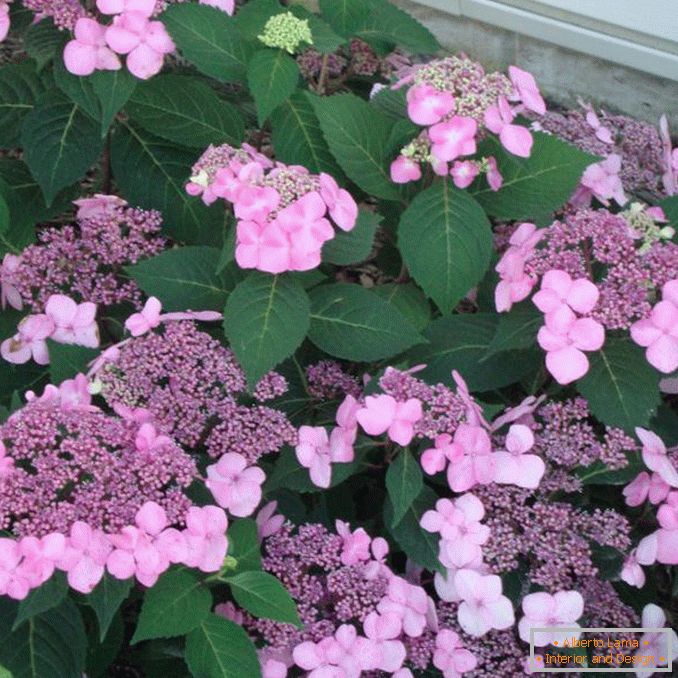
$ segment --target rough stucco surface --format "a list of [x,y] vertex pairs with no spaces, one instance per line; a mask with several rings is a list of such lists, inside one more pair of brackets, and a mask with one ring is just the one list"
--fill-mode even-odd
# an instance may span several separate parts
[[397,5],[417,18],[433,32],[445,48],[455,52],[463,51],[490,67],[503,68],[513,63],[532,72],[549,98],[564,105],[575,105],[578,96],[612,111],[624,113],[655,123],[663,112],[669,116],[673,134],[678,136],[678,83],[670,81],[577,52],[576,45],[570,50],[473,20],[451,15],[407,0],[391,0]]

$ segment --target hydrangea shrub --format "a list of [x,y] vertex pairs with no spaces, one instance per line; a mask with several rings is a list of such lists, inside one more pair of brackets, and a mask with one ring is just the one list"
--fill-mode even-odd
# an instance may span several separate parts
[[571,632],[536,632],[530,660],[530,634],[535,627],[676,627],[678,605],[678,154],[665,116],[655,126],[579,101],[572,110],[551,107],[533,75],[516,64],[490,71],[467,54],[445,53],[429,30],[387,0],[96,0],[14,0],[0,7],[0,676],[62,678],[109,676],[225,678],[489,678],[538,674],[547,654],[562,653],[589,667],[624,666],[644,677],[678,659],[677,635],[615,633],[622,649],[562,647]]

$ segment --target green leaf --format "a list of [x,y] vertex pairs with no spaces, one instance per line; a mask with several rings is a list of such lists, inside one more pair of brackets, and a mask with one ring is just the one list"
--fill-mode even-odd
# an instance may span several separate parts
[[590,368],[586,376],[577,382],[577,389],[587,400],[591,412],[606,425],[621,428],[631,433],[636,426],[646,426],[654,414],[661,400],[658,386],[660,375],[645,359],[644,350],[627,339],[608,339],[602,349],[598,352],[588,354]]
[[520,308],[514,308],[508,313],[500,313],[494,336],[488,348],[488,354],[483,360],[488,359],[495,354],[511,350],[528,349],[535,345],[538,329],[544,322],[544,316],[530,305]]
[[158,138],[127,123],[118,126],[113,136],[111,160],[115,181],[124,197],[132,204],[149,209],[157,209],[163,213],[165,231],[174,238],[193,244],[212,244],[221,241],[214,237],[222,232],[224,217],[223,206],[215,205],[208,209],[198,197],[192,197],[187,194],[184,187],[189,177],[191,167],[196,159],[195,152]]
[[388,531],[410,559],[417,564],[431,571],[446,572],[438,559],[438,535],[425,531],[420,525],[421,518],[426,511],[433,509],[438,498],[432,489],[424,485],[420,493],[412,503],[400,521],[394,524],[394,508],[389,497],[386,501],[384,508],[384,518]]
[[76,345],[58,343],[48,339],[50,362],[49,368],[51,380],[53,384],[59,384],[65,380],[73,377],[77,374],[87,372],[87,365],[99,355],[99,350]]
[[274,276],[257,272],[253,272],[238,285],[229,296],[224,313],[224,330],[234,352],[246,374],[249,385],[253,386],[271,369],[291,355],[302,342],[309,328],[309,299],[300,282],[291,276]]
[[98,158],[103,147],[98,124],[75,103],[70,100],[60,90],[53,89],[45,92],[39,97],[33,110],[25,117],[22,127],[22,144],[24,151],[24,159],[32,174],[41,186],[47,204],[50,205],[59,191],[63,188],[81,179]]
[[354,36],[360,27],[366,24],[369,18],[370,8],[368,4],[362,0],[319,0],[319,6],[323,17],[338,33],[347,38]]
[[164,638],[183,635],[198,627],[208,616],[213,602],[209,589],[203,585],[193,572],[177,569],[164,573],[154,586],[146,591],[136,629],[130,644],[153,638]]
[[10,226],[10,212],[7,204],[4,198],[0,194],[0,238],[4,238],[6,235]]
[[65,575],[61,572],[56,572],[45,583],[36,589],[33,589],[25,599],[20,602],[18,612],[12,627],[13,632],[28,620],[49,610],[59,605],[65,599],[68,592],[68,584]]
[[25,117],[33,108],[36,100],[45,89],[44,81],[36,72],[33,64],[25,63],[23,64],[8,64],[0,67],[0,147],[7,148],[19,146],[20,142],[21,125]]
[[286,11],[278,0],[250,0],[238,8],[238,10],[231,20],[242,34],[253,40],[257,40],[259,35],[262,33],[267,22],[271,17]]
[[302,165],[314,173],[326,172],[334,176],[337,181],[342,182],[343,173],[329,150],[313,107],[307,95],[298,89],[271,114],[272,140],[277,159],[285,163]]
[[300,5],[293,5],[288,9],[297,17],[308,22],[311,31],[313,42],[313,48],[323,54],[330,54],[336,51],[341,45],[345,44],[346,40],[333,31],[329,24],[324,21],[315,14],[309,11],[304,7]]
[[99,584],[96,587],[87,597],[88,604],[92,607],[96,615],[99,626],[99,637],[102,642],[106,637],[112,621],[122,603],[127,597],[134,584],[134,579],[120,580],[106,573]]
[[237,567],[236,572],[245,571],[260,570],[261,566],[260,543],[258,537],[258,530],[256,522],[251,519],[240,519],[231,523],[228,530],[229,551],[228,555],[236,559],[237,563]]
[[481,144],[479,151],[484,155],[494,155],[503,176],[503,186],[497,193],[487,186],[474,192],[475,197],[489,214],[500,219],[525,219],[552,212],[562,206],[570,197],[576,188],[586,167],[599,159],[552,135],[533,131],[534,142],[530,158],[522,159],[510,154],[501,148],[498,140],[491,138]]
[[0,636],[3,641],[0,645],[0,664],[11,672],[13,678],[81,678],[85,665],[87,641],[83,622],[77,607],[69,598],[65,598],[59,605],[31,618],[14,632],[10,630],[12,619],[4,614],[0,614]]
[[102,137],[106,134],[114,118],[126,103],[133,92],[138,81],[125,68],[115,71],[96,71],[89,77],[94,91],[99,101],[101,116],[101,127]]
[[262,49],[254,54],[248,65],[247,77],[250,90],[254,98],[257,109],[259,126],[263,126],[271,113],[293,93],[299,80],[300,73],[296,61],[289,55],[282,50]]
[[395,185],[391,182],[389,172],[388,142],[394,121],[379,110],[353,94],[340,94],[329,97],[317,97],[309,93],[308,96],[313,106],[326,141],[332,153],[350,179],[367,193],[388,200],[400,200],[400,195]]
[[220,616],[210,614],[199,626],[187,636],[186,643],[185,660],[194,678],[261,678],[261,670],[255,647],[247,634],[241,626]]
[[386,475],[386,487],[393,511],[391,526],[396,527],[404,517],[423,488],[423,479],[420,465],[406,447],[388,467]]
[[64,45],[66,41],[66,36],[64,32],[57,29],[51,19],[45,18],[40,21],[31,24],[24,35],[24,47],[29,56],[37,63],[38,70],[42,70],[44,66],[58,56],[61,57]]
[[308,337],[317,347],[335,357],[359,361],[370,361],[393,357],[415,344],[423,342],[423,338],[405,318],[396,307],[359,285],[339,283],[316,287],[311,292],[311,325]]
[[243,276],[235,266],[228,266],[220,273],[216,273],[221,254],[217,248],[198,246],[188,246],[168,250],[124,269],[148,296],[155,296],[161,300],[165,311],[206,310],[222,310],[230,293],[236,286]]
[[620,469],[612,470],[604,463],[598,460],[586,467],[581,467],[575,471],[584,485],[626,485],[634,479],[645,467],[639,452],[626,452],[629,464],[625,467]]
[[238,605],[257,617],[302,626],[294,600],[279,580],[271,574],[261,571],[248,571],[225,578]]
[[537,349],[526,351],[511,351],[488,357],[489,347],[495,335],[499,319],[496,314],[484,313],[454,315],[437,319],[427,329],[423,334],[430,342],[426,345],[412,350],[407,354],[410,364],[426,363],[426,368],[417,375],[430,383],[451,384],[451,370],[456,369],[467,382],[471,391],[484,391],[503,387],[513,383],[542,363],[542,355]]
[[125,638],[125,625],[121,614],[115,614],[110,629],[105,637],[100,641],[96,624],[92,624],[87,628],[88,638],[88,647],[86,669],[85,675],[89,678],[106,678],[110,675],[109,670],[120,652]]
[[404,119],[408,119],[407,109],[406,88],[402,88],[395,90],[389,87],[385,87],[372,96],[371,103],[388,115],[399,120]]
[[[658,203],[665,213],[668,221],[674,228],[678,227],[678,195],[674,195],[663,199]],[[2,107],[2,104],[0,104],[0,111]]]
[[407,13],[397,7],[387,0],[372,0],[368,17],[359,27],[356,35],[369,43],[376,42],[376,48],[380,47],[380,43],[385,42],[394,44],[415,53],[429,54],[440,50],[440,44],[429,30]]
[[368,258],[372,251],[376,231],[383,218],[377,213],[362,209],[359,213],[355,226],[350,232],[337,231],[335,237],[324,245],[322,253],[325,262],[343,266],[361,262]]
[[244,120],[235,106],[221,99],[211,87],[193,77],[169,74],[157,76],[137,86],[125,108],[130,117],[150,132],[160,137],[187,146],[203,148],[211,144],[229,143],[238,146],[244,139]]
[[73,102],[77,104],[85,112],[96,121],[99,122],[101,118],[101,110],[98,98],[94,91],[92,84],[89,78],[72,75],[66,68],[63,59],[57,59],[54,64],[53,73],[56,86]]
[[418,194],[401,217],[398,234],[399,249],[413,277],[444,314],[451,313],[461,298],[482,279],[488,267],[492,253],[492,234],[490,224],[481,207],[467,192],[456,189],[449,181],[441,181]]
[[390,304],[396,307],[402,314],[417,330],[422,331],[428,326],[431,316],[431,307],[426,297],[417,286],[412,283],[389,283],[371,288],[373,292],[384,299]]
[[245,82],[248,62],[255,50],[255,44],[243,38],[232,18],[222,11],[212,6],[191,3],[171,5],[160,17],[182,55],[204,74],[215,78],[223,82]]

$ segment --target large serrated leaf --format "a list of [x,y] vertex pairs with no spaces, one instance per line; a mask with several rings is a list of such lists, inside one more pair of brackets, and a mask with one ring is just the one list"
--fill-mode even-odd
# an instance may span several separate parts
[[170,74],[158,76],[137,86],[125,108],[130,117],[153,134],[185,146],[202,148],[212,144],[229,143],[236,146],[240,144],[244,137],[244,120],[235,106],[221,99],[211,87],[194,77]]
[[627,339],[608,339],[600,351],[588,354],[590,368],[587,374],[577,382],[577,389],[587,400],[591,412],[604,423],[609,426],[619,427],[631,433],[636,426],[646,426],[654,414],[661,400],[658,384],[660,375],[646,360],[642,349]]
[[397,526],[403,518],[423,488],[423,478],[419,463],[408,450],[404,449],[389,465],[386,474],[386,487],[393,510],[392,527]]
[[160,17],[182,55],[204,74],[225,82],[245,82],[248,62],[256,48],[255,44],[243,37],[230,17],[224,12],[212,6],[191,3],[171,5]]
[[33,109],[36,100],[45,89],[44,81],[36,72],[34,66],[28,63],[18,65],[14,64],[3,65],[0,69],[0,146],[4,148],[16,147],[20,144],[21,125],[25,116]]
[[243,572],[226,578],[233,596],[238,604],[256,617],[292,624],[301,627],[301,623],[294,600],[279,580],[269,573],[255,570]]
[[88,364],[98,356],[99,350],[73,344],[62,344],[48,339],[50,363],[49,365],[50,377],[53,384],[59,384],[65,380],[74,377],[77,373],[86,373]]
[[348,38],[354,36],[358,29],[368,21],[370,10],[369,5],[363,0],[319,0],[319,6],[323,17],[332,27],[336,31],[341,35]]
[[233,266],[227,266],[221,272],[216,273],[221,254],[217,248],[197,246],[189,246],[168,250],[125,269],[130,276],[147,295],[158,297],[167,311],[200,310],[222,310],[229,294],[242,278],[241,272]]
[[199,198],[189,196],[184,189],[189,176],[190,169],[196,158],[195,152],[154,136],[127,123],[118,126],[112,138],[111,160],[114,177],[123,195],[131,204],[160,210],[163,214],[165,231],[174,238],[192,244],[220,244],[224,218],[223,206],[217,205],[207,208]]
[[282,50],[262,49],[255,53],[248,65],[247,75],[249,88],[254,98],[257,109],[259,126],[262,126],[274,109],[284,102],[296,89],[300,74],[296,61],[289,55]]
[[20,602],[16,618],[12,627],[13,632],[28,620],[57,606],[65,599],[69,589],[65,575],[61,572],[56,572],[44,584],[37,588],[32,590],[26,598]]
[[93,90],[98,98],[101,112],[101,128],[102,136],[106,134],[114,118],[128,100],[135,88],[138,81],[125,68],[115,71],[96,71],[89,77]]
[[245,280],[238,284],[229,297],[224,312],[224,330],[234,352],[245,372],[250,386],[256,384],[262,376],[293,353],[303,340],[308,330],[310,309],[308,296],[300,282],[291,276],[274,276],[253,271]]
[[388,144],[394,121],[379,110],[353,94],[340,94],[329,97],[319,97],[308,94],[318,119],[326,141],[332,153],[348,177],[366,192],[387,200],[400,200],[400,194],[390,178],[389,169]]
[[87,602],[93,608],[98,621],[100,642],[106,638],[110,626],[116,613],[134,585],[134,581],[132,578],[125,580],[120,580],[106,573],[100,582],[95,588],[87,597]]
[[185,660],[194,678],[261,678],[261,670],[255,647],[244,629],[239,625],[229,620],[211,613],[195,630],[188,634],[186,642]]
[[210,591],[192,572],[185,570],[171,570],[162,576],[154,586],[146,591],[136,629],[131,641],[132,644],[152,638],[164,638],[184,635],[199,626],[209,614],[212,604],[212,597]]
[[23,121],[21,138],[24,151],[24,159],[32,174],[41,186],[47,205],[51,204],[54,198],[61,189],[81,179],[98,158],[103,148],[99,124],[59,90],[53,89],[43,93],[36,102],[35,106]]
[[413,277],[444,314],[451,313],[461,298],[482,279],[488,267],[492,253],[492,236],[490,224],[481,207],[469,194],[456,188],[448,181],[440,181],[418,195],[403,214],[399,223],[398,238],[400,251]]
[[344,266],[361,262],[368,258],[373,248],[375,233],[383,217],[377,213],[362,209],[360,211],[354,228],[349,232],[338,231],[333,239],[323,245],[322,255],[323,261]]
[[320,286],[311,290],[311,326],[308,337],[319,348],[333,356],[349,360],[370,361],[392,357],[414,345],[425,341],[394,305],[390,305],[380,297],[358,285],[339,283]]
[[499,169],[503,177],[503,185],[497,193],[487,186],[480,188],[473,187],[472,192],[483,207],[489,214],[500,219],[527,219],[550,213],[559,208],[570,198],[577,186],[586,167],[599,159],[554,136],[538,132],[533,132],[534,142],[530,158],[519,158],[506,152],[495,138],[490,138],[481,144],[479,151],[484,155],[493,155],[497,160]]

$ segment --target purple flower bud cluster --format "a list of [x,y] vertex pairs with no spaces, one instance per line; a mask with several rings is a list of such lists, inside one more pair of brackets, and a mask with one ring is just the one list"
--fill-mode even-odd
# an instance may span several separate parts
[[362,389],[356,378],[344,371],[342,367],[338,362],[331,360],[323,360],[307,367],[306,374],[309,394],[316,400],[326,400],[343,399],[347,394],[359,399]]
[[39,242],[29,246],[22,252],[18,266],[10,272],[3,271],[2,282],[15,287],[24,303],[37,312],[42,312],[50,295],[64,293],[79,301],[92,302],[100,306],[128,303],[141,307],[141,294],[135,282],[121,275],[123,266],[135,263],[142,259],[156,255],[166,247],[166,240],[161,236],[162,218],[158,211],[126,207],[124,203],[77,218],[77,224],[56,228],[46,228],[39,233]]
[[218,457],[229,451],[243,455],[252,464],[263,455],[278,451],[282,446],[296,442],[296,430],[283,413],[261,403],[284,393],[288,387],[282,375],[273,372],[264,377],[255,389],[254,402],[246,394],[246,382],[244,374],[231,351],[189,321],[175,321],[166,323],[153,332],[131,340],[122,347],[116,360],[107,364],[99,376],[102,382],[102,395],[112,407],[144,408],[150,411],[160,427],[180,443],[192,448],[204,444],[210,457]]

